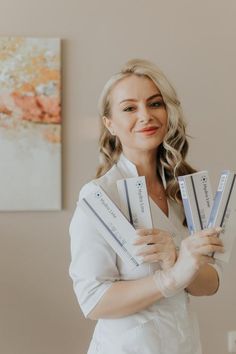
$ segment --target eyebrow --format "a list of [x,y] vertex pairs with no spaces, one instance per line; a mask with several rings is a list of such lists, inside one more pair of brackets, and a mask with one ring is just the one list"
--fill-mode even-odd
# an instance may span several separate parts
[[[155,94],[147,98],[147,102],[148,101],[154,98],[158,97],[162,97],[162,95],[160,94]],[[138,100],[131,98],[130,99],[126,99],[121,101],[120,104],[127,101],[135,101],[135,102]]]

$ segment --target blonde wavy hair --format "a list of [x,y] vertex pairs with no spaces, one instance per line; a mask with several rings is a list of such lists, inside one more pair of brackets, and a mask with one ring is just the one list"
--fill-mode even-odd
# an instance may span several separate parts
[[101,130],[99,142],[100,159],[101,163],[97,171],[96,177],[99,177],[107,172],[117,161],[122,151],[122,146],[118,138],[110,133],[103,123],[102,117],[111,118],[111,96],[112,90],[117,83],[123,79],[131,75],[143,76],[151,79],[160,91],[166,107],[168,118],[168,127],[167,132],[161,144],[158,148],[157,155],[157,165],[161,164],[164,169],[165,176],[167,184],[166,187],[166,196],[179,203],[181,202],[181,196],[177,176],[184,175],[196,172],[185,160],[189,147],[185,131],[186,127],[180,102],[177,97],[175,90],[165,76],[155,64],[146,60],[134,59],[129,61],[122,67],[120,72],[112,76],[104,87],[99,100],[99,113],[101,120]]

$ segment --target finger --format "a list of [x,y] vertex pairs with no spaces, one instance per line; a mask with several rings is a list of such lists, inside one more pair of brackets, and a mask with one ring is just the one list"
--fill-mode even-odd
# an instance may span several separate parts
[[[170,235],[168,234],[163,234],[162,232],[158,234],[149,235],[148,242],[162,244],[162,245],[167,244],[171,241],[172,243],[173,241]],[[147,241],[147,236],[146,239]]]
[[153,240],[152,235],[146,235],[148,236],[143,237],[145,236],[137,237],[135,238],[132,243],[133,245],[137,245],[146,244],[153,243]]
[[215,245],[208,245],[200,247],[197,249],[197,253],[199,253],[203,255],[208,255],[209,253],[216,252],[224,253],[224,247]]
[[162,234],[162,232],[158,235],[154,235],[154,237],[156,237],[159,243],[164,243],[162,244],[166,243],[171,242],[169,241],[173,242],[173,238],[172,235],[166,232],[163,232]]
[[[143,235],[139,235],[133,240],[133,244],[136,245],[143,244],[147,244],[149,245],[157,243],[163,245],[174,241],[169,233],[160,231],[160,233],[156,233]],[[153,230],[155,230],[154,228]]]
[[152,254],[161,252],[163,249],[164,248],[158,245],[154,244],[155,245],[148,245],[144,247],[141,249],[139,249],[136,253],[137,256],[141,256],[150,255]]
[[222,241],[219,237],[213,236],[207,236],[203,237],[199,237],[201,238],[197,237],[195,240],[195,241],[199,246],[210,245],[216,245],[223,246],[223,242]]
[[164,239],[161,235],[155,234],[147,234],[149,235],[144,235],[136,237],[133,242],[134,245],[145,244],[163,243],[166,243],[166,238]]
[[158,234],[159,232],[159,230],[154,228],[155,229],[137,229],[136,232],[138,236],[146,236],[156,233],[154,234]]
[[220,227],[215,227],[213,228],[205,229],[195,234],[197,236],[202,237],[216,235],[218,236],[219,234],[223,229]]
[[149,263],[160,262],[160,256],[157,254],[153,254],[151,255],[141,256],[141,260],[145,263]]

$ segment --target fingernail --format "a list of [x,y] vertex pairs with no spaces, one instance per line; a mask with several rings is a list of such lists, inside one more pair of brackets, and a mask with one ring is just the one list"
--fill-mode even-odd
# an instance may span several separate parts
[[221,232],[223,229],[223,228],[219,226],[215,228],[216,233],[217,232]]

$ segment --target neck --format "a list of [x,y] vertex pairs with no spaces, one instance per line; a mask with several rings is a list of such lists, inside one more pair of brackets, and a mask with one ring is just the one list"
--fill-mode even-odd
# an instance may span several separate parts
[[152,186],[156,184],[158,180],[157,171],[157,161],[156,157],[157,153],[157,149],[153,151],[147,151],[135,153],[124,151],[124,155],[132,162],[134,163],[137,169],[139,177],[140,176],[145,176],[148,189]]

